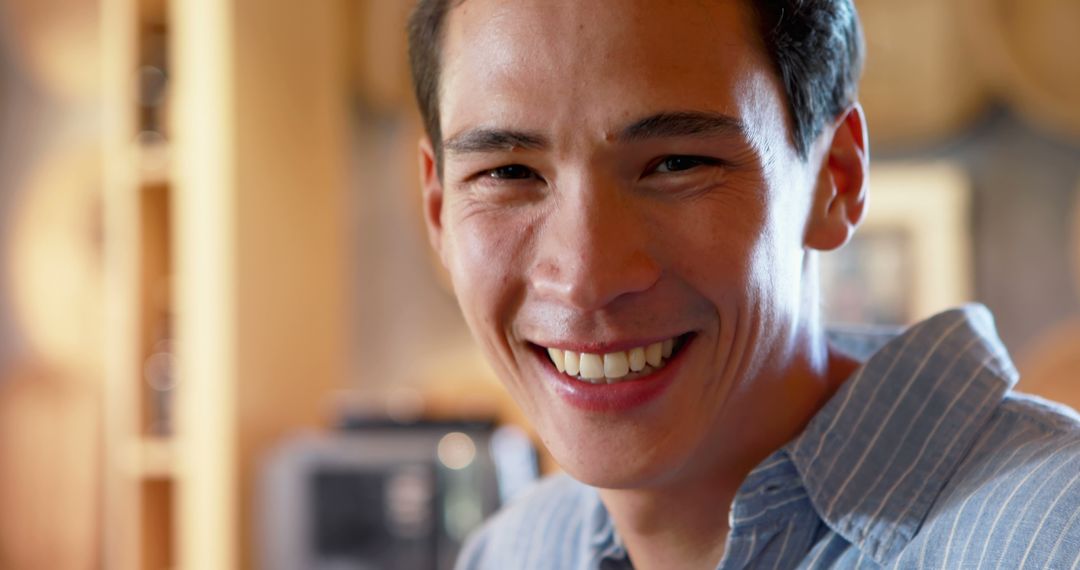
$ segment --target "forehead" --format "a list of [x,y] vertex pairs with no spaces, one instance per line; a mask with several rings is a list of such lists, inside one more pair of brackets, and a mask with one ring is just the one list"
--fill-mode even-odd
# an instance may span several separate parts
[[443,39],[440,101],[443,135],[450,136],[457,129],[493,122],[543,121],[545,125],[571,124],[607,129],[614,123],[657,110],[707,110],[738,116],[748,98],[760,98],[762,89],[775,96],[776,82],[747,5],[741,0],[483,0],[467,0],[450,10]]

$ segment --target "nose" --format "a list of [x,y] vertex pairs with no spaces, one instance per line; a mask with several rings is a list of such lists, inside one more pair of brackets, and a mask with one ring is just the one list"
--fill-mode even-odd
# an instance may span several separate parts
[[662,269],[651,252],[654,248],[644,204],[631,194],[614,186],[593,182],[580,184],[577,190],[561,192],[554,208],[550,209],[538,237],[537,252],[530,281],[533,288],[540,296],[584,312],[602,309],[623,297],[648,290],[659,280]]

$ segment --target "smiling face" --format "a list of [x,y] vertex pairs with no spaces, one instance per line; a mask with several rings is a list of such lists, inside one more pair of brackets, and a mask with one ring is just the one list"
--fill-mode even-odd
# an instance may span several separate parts
[[755,27],[742,2],[514,1],[468,0],[450,12],[443,43],[440,102],[444,173],[440,180],[430,145],[421,146],[426,212],[434,245],[448,270],[465,319],[502,380],[533,423],[559,464],[579,480],[599,487],[622,488],[671,483],[745,458],[748,449],[768,438],[772,418],[783,418],[785,407],[800,406],[810,390],[798,383],[814,365],[809,333],[817,294],[805,268],[807,247],[834,248],[844,240],[830,221],[830,182],[821,148],[803,162],[790,141],[783,91],[754,33]]

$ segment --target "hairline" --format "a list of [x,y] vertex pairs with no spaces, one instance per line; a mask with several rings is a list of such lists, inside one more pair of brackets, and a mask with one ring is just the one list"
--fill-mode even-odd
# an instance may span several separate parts
[[[800,123],[802,117],[795,103],[795,94],[788,86],[779,56],[770,46],[763,14],[760,7],[751,0],[739,0],[747,12],[752,33],[749,37],[756,38],[757,48],[761,50],[775,79],[779,81],[784,101],[784,111],[788,142],[792,145],[801,161],[805,163],[809,160],[811,142],[827,128],[829,120],[834,120],[843,109],[824,111],[807,109],[803,112],[820,124],[804,125]],[[434,82],[431,126],[435,132],[431,133],[425,120],[425,132],[429,137],[435,157],[437,174],[442,178],[444,158],[441,121],[442,117],[443,85],[442,79],[444,46],[449,19],[453,10],[461,7],[468,0],[435,0],[436,7],[443,12],[438,19],[432,46],[434,69],[431,78]],[[853,92],[846,96],[842,105],[851,105],[856,98]],[[781,9],[780,20],[776,24],[777,28],[785,15]],[[861,44],[861,33],[856,40]],[[860,45],[857,49],[861,52],[864,48]]]

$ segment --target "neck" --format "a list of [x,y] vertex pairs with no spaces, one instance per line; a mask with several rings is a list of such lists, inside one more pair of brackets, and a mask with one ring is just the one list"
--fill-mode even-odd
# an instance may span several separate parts
[[[637,570],[673,568],[715,568],[724,554],[728,532],[728,514],[734,498],[746,475],[763,460],[801,433],[809,421],[860,363],[828,348],[821,325],[814,323],[804,329],[803,345],[813,349],[803,354],[800,364],[778,378],[758,378],[754,380],[756,396],[731,406],[731,413],[717,427],[717,433],[739,433],[737,448],[728,437],[727,446],[703,451],[702,455],[715,458],[705,468],[688,468],[686,475],[659,485],[629,489],[602,489],[600,494]],[[764,394],[786,394],[782,400]]]
[[728,481],[710,479],[658,489],[612,490],[601,490],[600,494],[627,549],[636,570],[680,568],[715,568],[723,555],[728,531],[728,509],[719,506],[730,505],[741,479],[733,477]]

